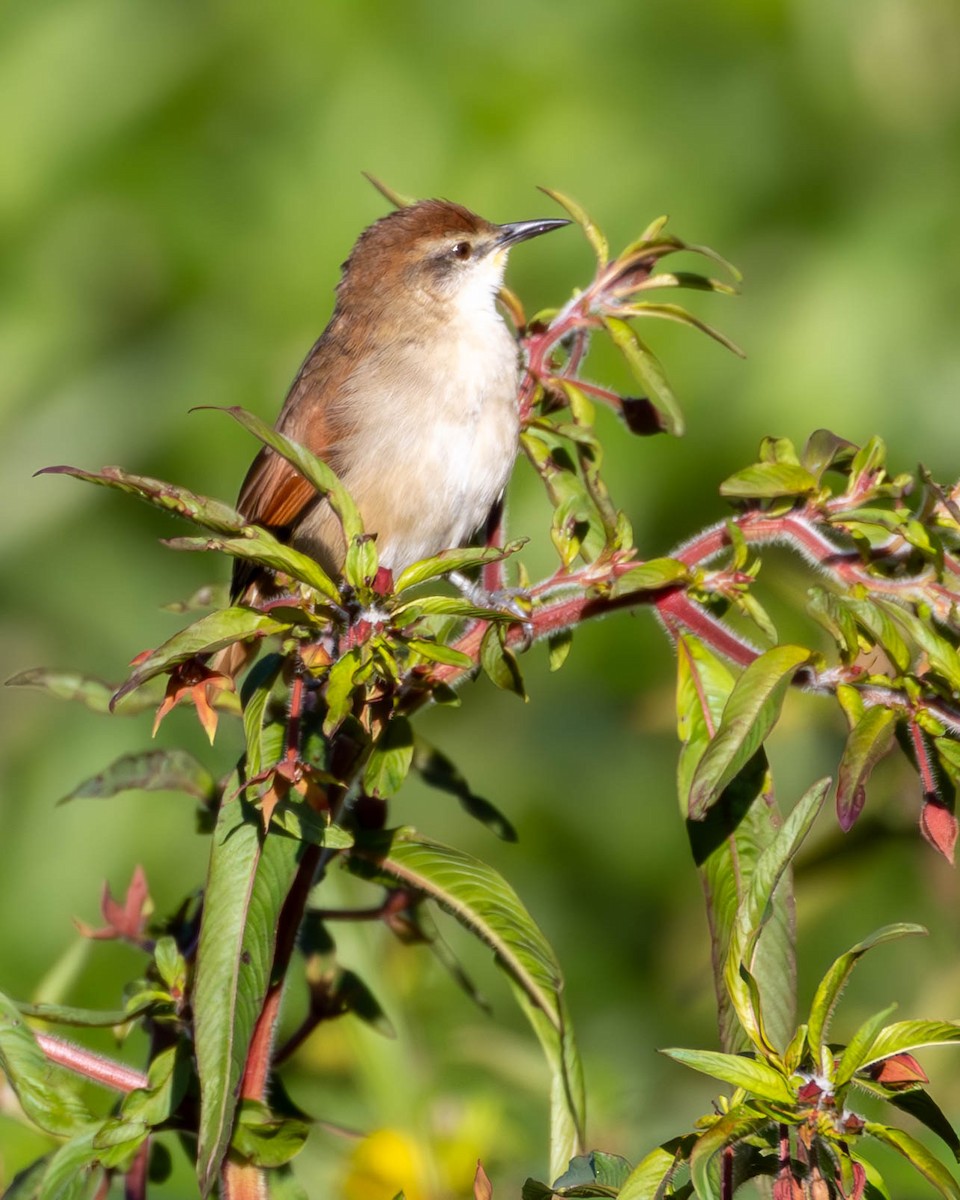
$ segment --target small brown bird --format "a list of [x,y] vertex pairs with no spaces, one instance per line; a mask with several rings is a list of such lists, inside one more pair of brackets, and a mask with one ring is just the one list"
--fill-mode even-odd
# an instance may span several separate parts
[[[375,535],[380,564],[396,573],[417,560],[466,543],[485,520],[506,486],[518,449],[519,348],[495,306],[509,249],[516,243],[570,223],[556,218],[494,225],[451,201],[426,200],[390,213],[362,232],[343,268],[333,316],[299,370],[276,423],[277,429],[329,463],[356,501],[367,532]],[[244,516],[314,557],[335,577],[342,568],[345,546],[339,523],[326,501],[281,457],[266,447],[256,457],[241,488],[238,505]],[[234,568],[233,595],[252,598],[265,582],[265,574],[239,561]]]

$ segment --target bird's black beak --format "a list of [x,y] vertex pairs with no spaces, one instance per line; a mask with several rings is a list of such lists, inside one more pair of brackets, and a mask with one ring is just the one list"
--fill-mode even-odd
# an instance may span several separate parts
[[496,243],[498,248],[509,246],[515,243],[535,237],[550,231],[571,224],[567,219],[542,219],[502,224],[498,228]]

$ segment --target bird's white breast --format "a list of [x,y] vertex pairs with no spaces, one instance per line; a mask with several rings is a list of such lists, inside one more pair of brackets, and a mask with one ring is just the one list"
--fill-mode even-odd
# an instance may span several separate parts
[[457,321],[439,337],[397,345],[385,354],[374,379],[367,378],[368,395],[361,401],[360,418],[344,454],[343,480],[358,501],[367,530],[376,533],[380,562],[397,572],[412,562],[464,543],[485,519],[507,483],[516,456],[518,440],[517,377],[517,346],[491,305],[488,313],[473,311],[472,321]]

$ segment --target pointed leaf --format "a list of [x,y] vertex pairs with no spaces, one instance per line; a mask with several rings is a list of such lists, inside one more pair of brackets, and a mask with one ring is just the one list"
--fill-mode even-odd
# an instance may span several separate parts
[[795,1095],[788,1082],[781,1073],[761,1060],[745,1056],[714,1051],[700,1051],[671,1048],[659,1051],[672,1059],[734,1087],[741,1088],[757,1097],[781,1104],[792,1105],[795,1101]]
[[[91,711],[101,714],[112,713],[111,702],[116,690],[116,685],[110,684],[96,677],[77,672],[59,670],[47,668],[34,668],[19,673],[6,681],[6,686],[28,686],[42,688],[59,699],[78,701]],[[127,697],[115,706],[118,714],[131,715],[149,708],[157,702],[156,696]]]
[[561,192],[541,186],[539,190],[558,203],[581,228],[596,255],[600,269],[606,266],[609,258],[609,247],[606,239],[595,223],[578,203]]
[[834,1009],[859,958],[875,946],[907,936],[926,935],[927,931],[923,926],[907,923],[900,923],[884,926],[836,959],[819,984],[811,1007],[808,1028],[808,1038],[815,1063],[819,1063]]
[[99,1167],[101,1152],[93,1146],[97,1130],[95,1129],[71,1139],[63,1145],[49,1158],[40,1189],[36,1200],[85,1200],[90,1196],[94,1183],[98,1182],[101,1174]]
[[720,494],[726,497],[740,499],[766,499],[809,495],[818,491],[817,479],[805,468],[796,464],[777,462],[773,463],[759,463],[734,473],[720,484]]
[[[237,1095],[253,1030],[267,990],[273,959],[280,910],[294,878],[303,843],[287,837],[263,837],[260,815],[237,798],[222,804],[213,840],[198,950],[193,1004],[197,1059],[201,1090],[201,1105],[197,1165],[201,1195],[206,1195],[214,1183],[231,1138]],[[236,789],[228,787],[225,794],[231,795]]]
[[651,591],[690,581],[690,569],[686,564],[671,558],[655,558],[647,561],[629,570],[618,578],[614,584],[611,593],[615,598],[636,591]]
[[407,207],[415,203],[415,198],[406,195],[395,190],[370,172],[362,171],[361,173],[374,188],[397,209]]
[[769,1124],[769,1118],[755,1113],[746,1106],[737,1106],[719,1119],[697,1141],[690,1155],[691,1180],[698,1200],[721,1200],[721,1192],[719,1184],[719,1174],[713,1165],[714,1158],[725,1146],[738,1142]]
[[154,791],[177,791],[193,797],[203,804],[210,804],[218,792],[217,782],[208,770],[190,753],[175,749],[155,749],[138,753],[121,756],[103,771],[83,782],[58,801],[59,805],[78,798],[107,798],[129,790]]
[[861,719],[849,734],[838,771],[837,794],[837,810],[839,823],[845,832],[851,828],[862,809],[866,796],[866,784],[876,763],[888,753],[894,742],[896,715],[892,709],[876,705],[866,709]]
[[834,1077],[834,1085],[839,1090],[846,1085],[863,1064],[874,1042],[884,1023],[896,1009],[895,1003],[874,1014],[860,1026],[844,1050],[837,1065]]
[[453,571],[462,571],[502,560],[516,553],[525,543],[527,539],[518,539],[504,546],[467,547],[444,550],[439,554],[413,564],[405,569],[394,583],[394,590],[396,594],[431,579],[446,575]]
[[516,657],[511,649],[505,644],[502,626],[491,624],[482,641],[480,658],[482,667],[485,673],[498,688],[514,693],[524,700],[528,699],[524,683]]
[[208,614],[175,635],[137,664],[136,668],[115,694],[114,701],[118,702],[128,693],[172,666],[199,655],[207,655],[245,639],[266,637],[289,629],[292,625],[251,608],[238,606]]
[[109,1028],[125,1024],[150,1011],[156,1006],[156,1000],[144,1000],[126,1008],[107,1010],[96,1010],[55,1004],[15,1002],[17,1010],[26,1018],[57,1024],[69,1025],[78,1027]]
[[301,445],[288,438],[263,422],[253,414],[237,406],[221,408],[210,405],[216,411],[226,412],[264,444],[285,459],[309,482],[313,485],[321,496],[326,496],[342,524],[345,537],[348,545],[363,534],[363,527],[356,505],[330,466]]
[[[643,302],[635,302],[619,310],[622,314],[637,317],[651,316],[674,321],[686,325],[706,334],[741,358],[745,357],[743,350],[718,330],[694,316],[680,305],[665,303]],[[660,279],[657,275],[653,279]]]
[[451,847],[421,837],[411,830],[396,830],[372,838],[350,858],[353,872],[418,891],[434,900],[476,936],[489,945],[514,986],[515,991],[540,1040],[552,1072],[551,1179],[562,1172],[569,1160],[581,1149],[584,1112],[582,1070],[562,992],[562,975],[553,951],[511,887],[497,872],[477,859]]
[[944,1167],[924,1145],[903,1131],[874,1122],[866,1122],[864,1132],[876,1138],[892,1148],[902,1155],[948,1200],[960,1200],[960,1186]]
[[781,645],[768,650],[751,663],[738,678],[724,709],[720,726],[699,762],[690,790],[689,817],[701,820],[711,805],[760,747],[778,720],[784,697],[797,670],[811,660],[811,651],[799,646]]
[[778,884],[788,869],[821,808],[832,781],[826,778],[813,785],[797,803],[757,862],[746,897],[738,913],[736,922],[731,934],[729,950],[724,970],[724,976],[730,997],[744,1030],[759,1049],[763,1049],[759,1020],[749,986],[741,972],[742,967],[750,970],[762,931],[772,912],[771,902]]
[[73,1080],[67,1071],[49,1060],[40,1047],[14,1002],[0,993],[0,1068],[26,1114],[32,1122],[45,1132],[59,1136],[71,1136],[88,1129],[95,1120],[76,1091]]
[[252,562],[306,584],[335,604],[340,603],[340,593],[337,586],[314,559],[279,540],[267,530],[258,526],[246,525],[242,531],[243,536],[234,538],[210,538],[184,537],[164,539],[164,545],[173,550],[219,552],[241,560]]
[[960,1042],[960,1022],[928,1020],[907,1020],[889,1025],[878,1034],[863,1065],[867,1065],[898,1053],[909,1052],[931,1046],[952,1044]]
[[618,1194],[618,1200],[660,1200],[667,1194],[666,1189],[679,1164],[685,1161],[691,1151],[696,1139],[693,1134],[682,1138],[676,1138],[662,1144],[646,1155],[630,1174]]
[[414,753],[412,765],[428,785],[456,796],[467,813],[478,820],[504,841],[513,842],[517,840],[516,830],[506,817],[490,802],[472,792],[466,779],[450,759],[418,734],[414,734]]
[[154,479],[125,472],[116,467],[106,467],[100,472],[89,472],[69,466],[54,466],[41,469],[37,474],[62,474],[135,495],[156,507],[183,517],[199,525],[220,533],[238,532],[246,523],[243,517],[235,510],[222,502],[205,497],[182,487]]
[[414,756],[414,739],[409,720],[402,716],[393,716],[373,746],[364,771],[363,786],[367,795],[385,798],[392,796],[400,788],[408,773]]
[[631,327],[624,321],[614,317],[603,317],[603,323],[615,344],[623,355],[649,400],[657,409],[663,420],[663,429],[675,436],[682,436],[684,429],[684,420],[678,404],[660,363]]

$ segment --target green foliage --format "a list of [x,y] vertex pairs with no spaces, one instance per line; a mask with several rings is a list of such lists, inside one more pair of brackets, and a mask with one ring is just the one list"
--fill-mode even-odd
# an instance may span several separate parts
[[[684,308],[642,298],[657,287],[728,293],[733,285],[661,265],[673,253],[699,254],[738,276],[713,253],[667,234],[660,218],[616,257],[591,217],[569,197],[548,192],[582,228],[598,262],[594,279],[563,306],[527,317],[517,298],[504,295],[526,364],[520,391],[521,445],[548,505],[557,570],[531,585],[523,561],[524,541],[448,551],[408,568],[388,587],[355,505],[327,464],[236,406],[226,411],[287,461],[330,503],[342,526],[347,555],[342,580],[221,503],[184,488],[120,471],[50,470],[133,495],[200,527],[204,535],[167,539],[168,548],[222,553],[275,573],[282,598],[216,607],[137,659],[119,688],[74,673],[29,671],[16,678],[106,713],[148,695],[160,721],[177,704],[192,705],[212,742],[221,714],[242,724],[242,757],[223,783],[185,751],[126,753],[67,797],[110,797],[130,788],[179,790],[197,800],[211,847],[201,910],[189,901],[171,918],[154,920],[144,877],[137,873],[122,904],[104,894],[104,927],[86,936],[124,939],[148,960],[124,1007],[95,1014],[60,1004],[37,1009],[5,1002],[0,1062],[29,1120],[64,1143],[14,1184],[14,1196],[79,1196],[116,1174],[138,1193],[155,1132],[176,1132],[192,1148],[201,1194],[293,1185],[288,1164],[310,1139],[311,1121],[285,1098],[281,1066],[318,1025],[352,1014],[384,1033],[394,1028],[361,975],[342,965],[327,926],[339,918],[382,923],[404,943],[429,942],[472,996],[476,993],[429,921],[433,904],[493,953],[542,1047],[550,1076],[549,1182],[526,1181],[523,1196],[728,1197],[748,1178],[772,1176],[775,1195],[881,1196],[882,1182],[865,1157],[871,1138],[895,1149],[944,1195],[958,1195],[957,1183],[926,1147],[896,1126],[864,1118],[846,1103],[858,1088],[919,1120],[956,1155],[960,1142],[931,1096],[913,1051],[960,1041],[960,1024],[932,1018],[889,1023],[890,1008],[866,1020],[843,1047],[826,1040],[842,987],[866,950],[919,929],[906,923],[882,929],[838,958],[817,989],[807,1020],[797,1026],[792,867],[825,802],[831,780],[790,782],[801,798],[781,817],[766,749],[798,687],[836,701],[850,728],[836,771],[839,827],[850,830],[862,812],[873,770],[899,741],[920,781],[922,836],[952,860],[960,745],[960,511],[957,494],[926,474],[890,476],[879,437],[859,448],[821,429],[798,451],[787,438],[765,438],[757,462],[730,476],[721,488],[734,513],[667,554],[644,561],[606,485],[594,403],[608,405],[632,434],[682,433],[684,420],[662,367],[630,322],[655,318],[682,324],[736,347]],[[476,855],[389,821],[391,802],[412,771],[458,799],[466,812],[508,841],[515,829],[415,727],[424,708],[456,699],[451,687],[479,674],[527,699],[519,658],[540,638],[548,639],[551,668],[563,666],[575,628],[592,617],[644,607],[654,610],[677,649],[678,795],[693,854],[707,897],[721,1046],[664,1053],[734,1090],[692,1128],[649,1152],[634,1169],[619,1155],[586,1151],[584,1078],[557,956],[510,883]],[[23,1015],[64,1023],[142,1025],[152,1048],[145,1078],[79,1049],[68,1065],[122,1096],[108,1117],[96,1116],[63,1080],[65,1050],[27,1030]],[[767,546],[784,545],[820,573],[798,634],[783,642],[755,587]],[[587,377],[583,366],[594,334],[607,339],[645,394],[631,397]],[[337,864],[378,900],[355,911],[322,906]],[[282,990],[302,976],[309,1008],[300,1029],[276,1043]],[[211,658],[236,646],[250,657],[268,641],[267,653],[249,668],[238,695]],[[474,570],[483,582],[452,595],[447,574]],[[743,634],[746,625],[772,644],[761,650]],[[489,1180],[478,1170],[475,1195],[490,1196]],[[500,591],[512,570],[520,588]]]

